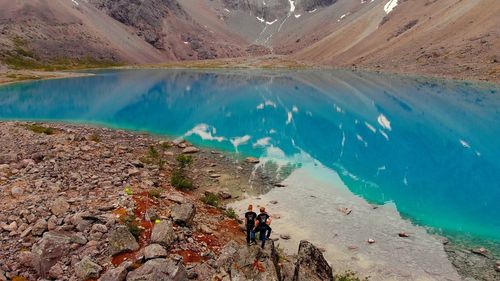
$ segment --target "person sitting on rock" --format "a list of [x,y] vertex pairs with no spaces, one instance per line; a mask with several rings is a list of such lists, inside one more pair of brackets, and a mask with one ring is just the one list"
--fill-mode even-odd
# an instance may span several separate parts
[[260,207],[260,213],[257,217],[256,222],[256,226],[254,227],[254,231],[259,231],[259,238],[262,242],[261,241],[261,246],[263,249],[265,245],[265,241],[269,239],[272,230],[270,226],[272,219],[266,212],[264,207]]
[[249,204],[248,209],[248,210],[245,214],[245,216],[246,236],[247,244],[250,245],[256,244],[255,237],[254,226],[255,228],[255,222],[257,215],[253,210],[253,206]]

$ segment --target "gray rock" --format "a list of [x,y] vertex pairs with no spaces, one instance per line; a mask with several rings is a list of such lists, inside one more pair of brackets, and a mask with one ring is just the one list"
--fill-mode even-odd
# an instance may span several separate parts
[[17,198],[21,197],[24,193],[24,189],[23,188],[18,186],[14,186],[13,188],[12,186],[10,193],[12,197]]
[[281,234],[280,237],[282,239],[287,240],[291,239],[290,235],[288,234]]
[[64,214],[68,211],[70,206],[68,202],[62,197],[59,197],[51,204],[50,209],[52,213],[53,214],[57,216],[63,215]]
[[87,239],[83,234],[84,233],[79,232],[72,235],[71,234],[70,240],[72,243],[76,243],[82,245],[83,245],[87,244],[88,240]]
[[61,280],[64,276],[64,271],[60,262],[58,262],[54,266],[53,265],[49,271],[49,278],[57,280]]
[[18,227],[17,223],[18,222],[14,221],[9,224],[7,224],[3,222],[0,223],[0,228],[4,230],[9,232],[16,231]]
[[61,258],[69,253],[70,248],[69,246],[71,242],[68,234],[60,232],[51,231],[45,233],[42,238],[32,247],[33,261],[33,266],[34,268],[42,278],[48,277],[48,273],[51,267],[58,262]]
[[196,153],[200,151],[199,149],[193,146],[189,146],[189,147],[184,148],[182,152],[182,153],[187,154],[191,154]]
[[248,163],[255,164],[257,164],[261,161],[257,158],[253,157],[248,157],[244,160]]
[[92,278],[98,278],[102,270],[101,266],[95,263],[88,257],[84,257],[82,260],[75,265],[75,272],[77,277],[81,280],[86,280]]
[[94,224],[91,229],[91,232],[95,232],[106,233],[108,232],[108,229],[106,225],[100,224]]
[[139,245],[134,236],[130,232],[126,226],[120,225],[115,228],[111,233],[109,239],[109,253],[113,256],[123,252],[134,251],[139,250]]
[[119,267],[111,269],[109,269],[97,280],[102,281],[124,281],[126,278],[128,271],[125,266],[119,266]]
[[293,281],[317,281],[334,280],[333,276],[332,269],[328,263],[323,256],[320,250],[311,243],[307,241],[303,240],[300,243],[296,265],[294,274]]
[[129,281],[156,281],[160,280],[177,281],[183,281],[187,280],[187,273],[181,261],[177,262],[170,259],[154,259],[148,261],[142,266],[134,271],[128,273],[126,280]]
[[48,224],[46,220],[42,218],[41,218],[37,220],[32,228],[31,233],[35,236],[39,236],[43,234],[48,228]]
[[196,210],[194,204],[190,203],[185,203],[183,204],[179,204],[172,207],[171,211],[171,215],[175,223],[182,226],[186,225],[190,225],[196,213]]
[[174,242],[175,238],[175,233],[173,227],[172,222],[167,220],[164,220],[154,225],[151,236],[151,243],[154,243],[162,245],[166,247],[168,247]]
[[167,257],[168,254],[164,247],[158,244],[153,244],[146,246],[144,249],[144,258],[147,260],[159,258],[163,258]]

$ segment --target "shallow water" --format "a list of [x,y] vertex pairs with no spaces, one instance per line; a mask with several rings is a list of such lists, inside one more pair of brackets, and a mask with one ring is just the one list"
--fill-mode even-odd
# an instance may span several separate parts
[[184,137],[196,144],[251,155],[269,157],[281,163],[317,162],[337,173],[350,190],[371,202],[380,203],[393,202],[400,213],[417,223],[450,234],[473,239],[485,239],[493,243],[500,243],[500,87],[495,85],[411,78],[380,74],[342,71],[257,71],[126,70],[98,72],[97,76],[24,83],[0,87],[0,120],[52,120],[99,124],[107,126]]

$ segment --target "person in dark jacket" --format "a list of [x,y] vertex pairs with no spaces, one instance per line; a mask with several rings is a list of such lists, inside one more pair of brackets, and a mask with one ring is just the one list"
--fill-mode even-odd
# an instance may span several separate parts
[[253,206],[249,204],[248,209],[248,210],[245,214],[245,222],[246,230],[247,238],[246,236],[247,244],[250,245],[256,244],[255,237],[254,229],[255,225],[255,222],[257,215],[253,210]]
[[263,249],[265,245],[265,241],[269,239],[272,230],[270,226],[272,220],[271,216],[268,215],[264,207],[260,207],[260,213],[261,214],[257,215],[256,222],[256,226],[254,227],[254,231],[258,231],[259,233],[260,238],[261,242],[261,246]]

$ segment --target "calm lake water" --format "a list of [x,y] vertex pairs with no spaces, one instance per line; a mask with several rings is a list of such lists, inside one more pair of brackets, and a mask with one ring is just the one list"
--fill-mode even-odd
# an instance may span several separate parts
[[[98,124],[111,127],[152,132],[176,137],[181,136],[198,145],[233,151],[247,155],[263,156],[291,162],[316,161],[337,172],[351,191],[374,203],[394,202],[399,212],[417,223],[445,233],[466,237],[486,239],[494,243],[500,241],[500,87],[489,84],[477,84],[344,71],[204,71],[182,70],[126,70],[98,72],[97,76],[24,83],[0,87],[0,120],[51,120]],[[304,154],[311,157],[296,157]]]

